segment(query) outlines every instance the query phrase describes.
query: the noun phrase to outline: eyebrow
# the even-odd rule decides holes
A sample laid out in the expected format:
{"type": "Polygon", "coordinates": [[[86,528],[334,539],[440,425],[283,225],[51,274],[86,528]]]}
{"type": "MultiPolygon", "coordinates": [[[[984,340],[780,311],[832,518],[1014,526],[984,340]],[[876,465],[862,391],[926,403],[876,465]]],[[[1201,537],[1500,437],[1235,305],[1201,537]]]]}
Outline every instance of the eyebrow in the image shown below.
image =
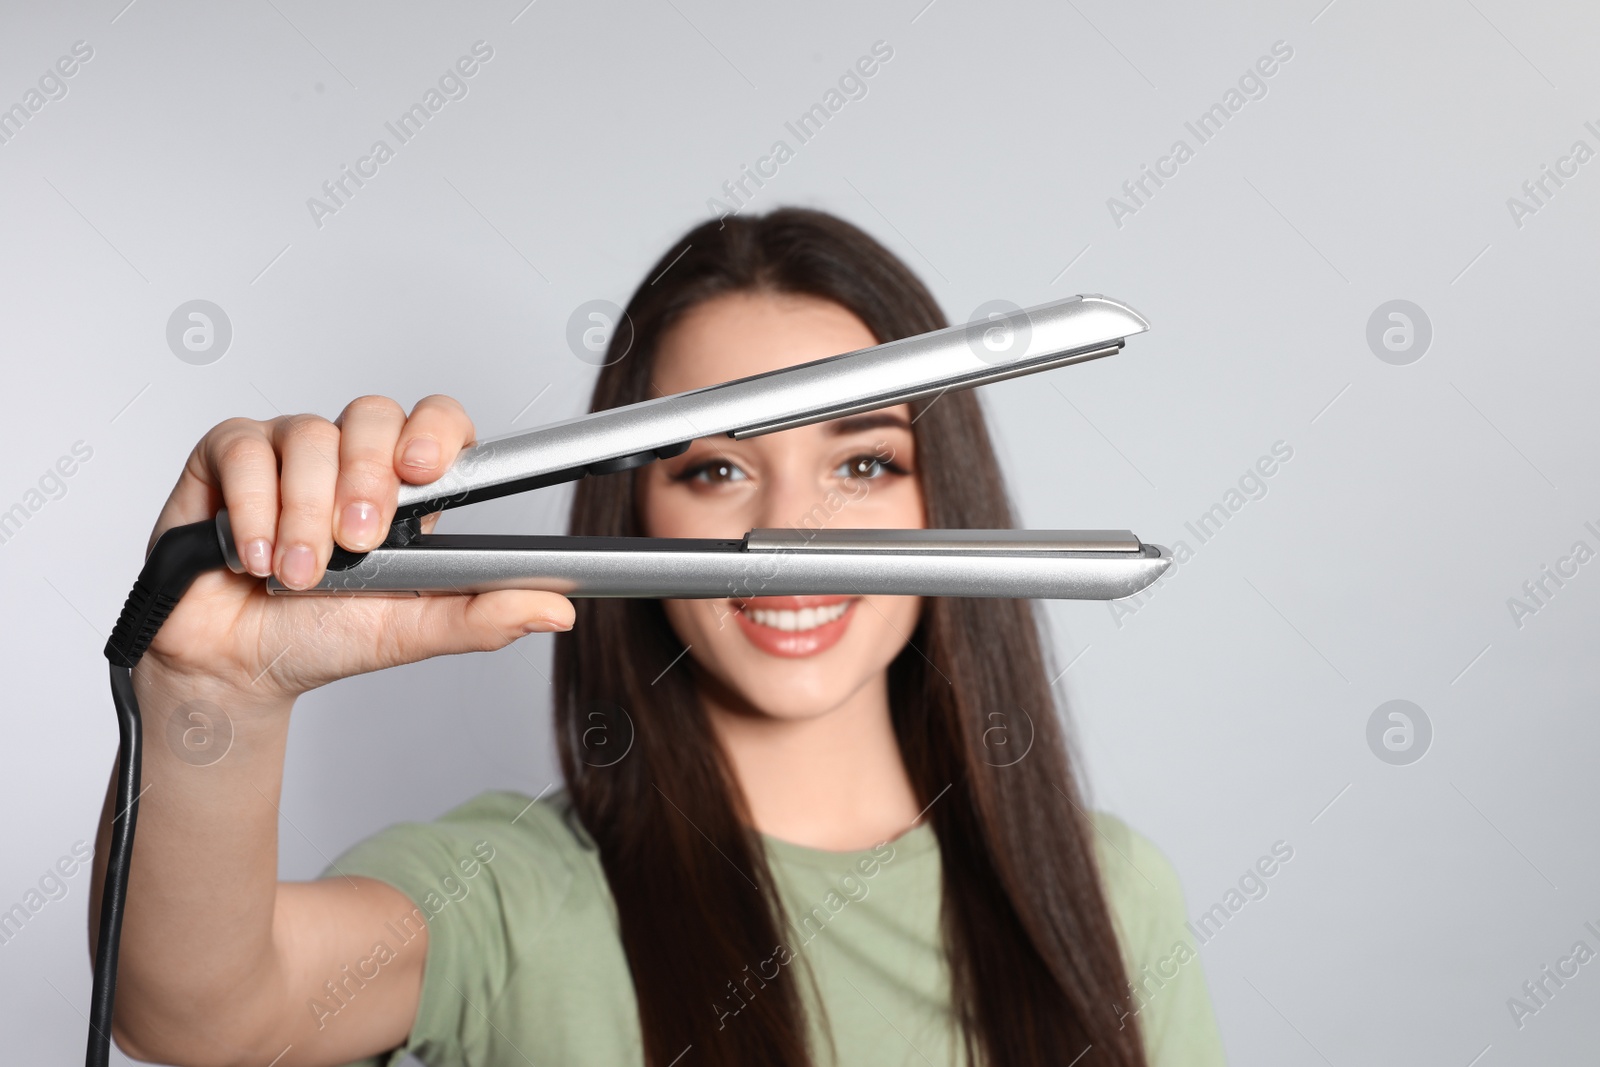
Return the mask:
{"type": "Polygon", "coordinates": [[[910,423],[900,415],[888,412],[880,411],[844,417],[825,423],[825,429],[831,436],[840,436],[885,427],[894,427],[910,430],[910,423]]]}

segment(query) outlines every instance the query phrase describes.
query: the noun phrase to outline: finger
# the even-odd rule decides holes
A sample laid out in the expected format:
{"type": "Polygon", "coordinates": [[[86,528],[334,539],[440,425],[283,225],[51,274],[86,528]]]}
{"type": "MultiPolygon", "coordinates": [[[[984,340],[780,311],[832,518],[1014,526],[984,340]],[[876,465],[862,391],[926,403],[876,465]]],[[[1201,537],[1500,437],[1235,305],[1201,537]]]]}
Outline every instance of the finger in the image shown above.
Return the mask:
{"type": "Polygon", "coordinates": [[[333,508],[336,541],[349,551],[364,552],[380,544],[393,518],[399,484],[393,459],[398,437],[407,419],[401,405],[385,396],[364,396],[349,403],[335,424],[339,430],[339,473],[333,508]]]}
{"type": "Polygon", "coordinates": [[[416,484],[425,484],[436,480],[448,470],[465,444],[475,440],[475,430],[472,421],[460,403],[453,398],[442,394],[432,394],[418,402],[402,430],[394,452],[394,466],[401,476],[416,484]]]}
{"type": "Polygon", "coordinates": [[[224,505],[227,510],[237,553],[249,573],[257,577],[265,577],[271,572],[279,512],[278,457],[264,425],[253,420],[237,419],[223,423],[208,435],[198,450],[214,484],[219,485],[224,505]]]}
{"type": "Polygon", "coordinates": [[[414,600],[416,615],[409,625],[384,628],[384,634],[394,644],[384,650],[385,660],[393,666],[434,656],[500,649],[526,634],[569,630],[576,615],[571,601],[557,593],[523,590],[499,590],[472,596],[425,596],[414,600]]]}
{"type": "Polygon", "coordinates": [[[302,589],[314,584],[323,572],[332,550],[332,509],[338,475],[339,431],[331,422],[311,414],[284,417],[274,422],[274,442],[282,467],[279,485],[281,503],[276,544],[274,569],[283,583],[291,588],[302,589]]]}
{"type": "MultiPolygon", "coordinates": [[[[185,525],[213,517],[224,504],[219,475],[215,467],[215,446],[219,436],[242,427],[255,426],[265,434],[265,424],[242,418],[234,418],[214,426],[192,449],[161,510],[146,547],[146,556],[161,536],[175,526],[185,525]]],[[[277,462],[274,458],[273,469],[275,475],[277,462]]]]}

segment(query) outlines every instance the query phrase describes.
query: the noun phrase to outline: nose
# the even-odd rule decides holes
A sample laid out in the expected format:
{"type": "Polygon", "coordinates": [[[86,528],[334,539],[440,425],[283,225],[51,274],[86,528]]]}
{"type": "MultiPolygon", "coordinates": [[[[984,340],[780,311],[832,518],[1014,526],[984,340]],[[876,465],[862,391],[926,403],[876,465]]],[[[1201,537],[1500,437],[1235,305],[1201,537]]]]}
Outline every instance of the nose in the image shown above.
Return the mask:
{"type": "Polygon", "coordinates": [[[839,502],[831,499],[838,492],[831,492],[822,472],[810,469],[802,460],[808,451],[795,440],[778,440],[792,434],[803,435],[811,428],[798,428],[773,434],[771,440],[773,447],[767,466],[767,475],[758,493],[758,498],[751,517],[752,528],[818,528],[829,524],[839,502]]]}

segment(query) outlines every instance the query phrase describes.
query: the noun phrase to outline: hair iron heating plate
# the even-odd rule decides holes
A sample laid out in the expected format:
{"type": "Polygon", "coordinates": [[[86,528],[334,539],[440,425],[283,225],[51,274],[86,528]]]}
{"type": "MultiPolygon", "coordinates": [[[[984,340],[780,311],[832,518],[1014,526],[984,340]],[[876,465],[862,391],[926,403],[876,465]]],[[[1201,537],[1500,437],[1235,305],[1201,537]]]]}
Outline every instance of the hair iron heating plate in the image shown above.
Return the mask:
{"type": "MultiPolygon", "coordinates": [[[[701,598],[820,594],[878,594],[1109,600],[1133,595],[1155,581],[1170,564],[1171,554],[1124,531],[758,529],[737,540],[447,534],[422,534],[417,523],[427,513],[602,473],[618,472],[683,453],[693,439],[720,434],[742,439],[1113,354],[1149,324],[1129,307],[1102,296],[1084,295],[709,387],[588,414],[533,430],[487,439],[463,450],[449,472],[429,485],[401,485],[394,523],[382,547],[361,554],[335,548],[322,580],[305,590],[292,590],[270,576],[266,588],[274,595],[389,595],[466,594],[506,588],[544,589],[575,597],[701,598]],[[1008,342],[999,354],[985,344],[987,332],[999,329],[1008,342]]],[[[216,516],[218,540],[230,569],[244,574],[225,509],[216,516]]]]}

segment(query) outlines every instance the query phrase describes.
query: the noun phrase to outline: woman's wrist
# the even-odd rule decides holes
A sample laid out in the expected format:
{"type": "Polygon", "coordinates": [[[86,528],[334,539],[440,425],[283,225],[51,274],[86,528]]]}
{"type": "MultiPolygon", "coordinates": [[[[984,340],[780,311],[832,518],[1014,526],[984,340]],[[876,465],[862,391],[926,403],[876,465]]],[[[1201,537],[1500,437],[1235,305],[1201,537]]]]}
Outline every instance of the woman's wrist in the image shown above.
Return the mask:
{"type": "Polygon", "coordinates": [[[235,681],[208,674],[192,673],[173,668],[154,656],[146,655],[134,669],[132,677],[135,693],[147,722],[147,732],[166,727],[165,721],[184,708],[195,721],[221,713],[234,728],[264,724],[283,725],[296,699],[264,680],[258,685],[246,679],[235,681]]]}

